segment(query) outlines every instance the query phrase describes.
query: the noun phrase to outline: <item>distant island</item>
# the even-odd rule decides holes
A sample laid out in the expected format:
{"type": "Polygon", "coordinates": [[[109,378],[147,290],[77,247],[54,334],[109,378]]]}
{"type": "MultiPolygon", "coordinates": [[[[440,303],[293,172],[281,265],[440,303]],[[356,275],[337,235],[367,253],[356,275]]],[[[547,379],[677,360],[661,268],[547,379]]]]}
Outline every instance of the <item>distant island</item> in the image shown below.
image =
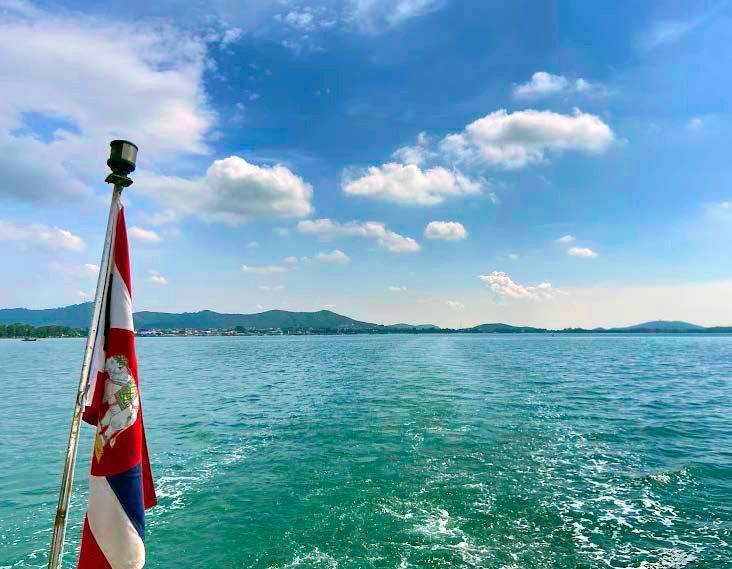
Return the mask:
{"type": "MultiPolygon", "coordinates": [[[[405,323],[385,325],[360,321],[326,310],[311,312],[295,312],[280,310],[272,310],[254,314],[228,314],[205,310],[197,312],[174,313],[142,311],[133,314],[138,335],[145,336],[178,335],[189,335],[312,334],[378,334],[491,333],[496,334],[529,333],[537,334],[556,333],[732,333],[732,326],[716,327],[706,327],[679,321],[653,321],[626,327],[585,329],[579,328],[551,329],[495,323],[489,323],[467,328],[444,328],[431,324],[414,325],[405,323]]],[[[90,302],[58,308],[35,310],[22,308],[0,309],[0,337],[28,337],[77,336],[84,335],[90,319],[93,306],[90,302]]]]}

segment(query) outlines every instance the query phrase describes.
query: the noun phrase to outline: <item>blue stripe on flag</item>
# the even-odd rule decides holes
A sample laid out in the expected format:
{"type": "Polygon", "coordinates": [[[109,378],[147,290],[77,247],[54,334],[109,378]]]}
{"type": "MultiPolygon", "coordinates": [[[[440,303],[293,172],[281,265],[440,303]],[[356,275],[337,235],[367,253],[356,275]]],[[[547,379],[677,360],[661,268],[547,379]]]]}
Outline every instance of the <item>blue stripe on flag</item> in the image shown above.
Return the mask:
{"type": "Polygon", "coordinates": [[[131,469],[123,473],[105,477],[119,501],[121,505],[140,537],[144,543],[145,537],[145,525],[142,480],[142,469],[140,463],[131,469]]]}

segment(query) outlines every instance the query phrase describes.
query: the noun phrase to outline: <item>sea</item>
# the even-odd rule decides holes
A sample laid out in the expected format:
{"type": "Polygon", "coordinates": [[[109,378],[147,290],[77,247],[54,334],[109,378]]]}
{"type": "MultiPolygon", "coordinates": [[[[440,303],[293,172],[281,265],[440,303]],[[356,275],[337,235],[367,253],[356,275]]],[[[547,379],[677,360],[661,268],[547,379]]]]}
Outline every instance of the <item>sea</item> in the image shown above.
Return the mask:
{"type": "MultiPolygon", "coordinates": [[[[138,338],[137,344],[145,421],[160,503],[147,516],[147,566],[153,569],[316,568],[658,568],[721,569],[732,567],[732,335],[404,335],[138,338]]],[[[45,567],[84,340],[55,339],[36,342],[0,340],[0,568],[45,567]]],[[[86,488],[93,430],[83,427],[63,567],[75,568],[87,495],[86,488]]]]}

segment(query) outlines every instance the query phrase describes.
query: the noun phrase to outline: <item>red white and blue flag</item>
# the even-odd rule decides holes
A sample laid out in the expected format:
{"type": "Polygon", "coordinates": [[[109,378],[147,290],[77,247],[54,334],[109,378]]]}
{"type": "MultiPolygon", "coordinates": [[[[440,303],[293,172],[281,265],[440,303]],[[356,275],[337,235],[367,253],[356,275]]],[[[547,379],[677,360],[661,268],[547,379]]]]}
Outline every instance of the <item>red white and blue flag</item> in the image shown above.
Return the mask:
{"type": "Polygon", "coordinates": [[[113,235],[110,276],[105,287],[105,299],[96,337],[83,420],[96,427],[90,477],[88,507],[84,524],[78,569],[141,569],[145,562],[145,510],[157,504],[146,444],[141,407],[132,313],[130,267],[124,209],[119,205],[113,235]]]}

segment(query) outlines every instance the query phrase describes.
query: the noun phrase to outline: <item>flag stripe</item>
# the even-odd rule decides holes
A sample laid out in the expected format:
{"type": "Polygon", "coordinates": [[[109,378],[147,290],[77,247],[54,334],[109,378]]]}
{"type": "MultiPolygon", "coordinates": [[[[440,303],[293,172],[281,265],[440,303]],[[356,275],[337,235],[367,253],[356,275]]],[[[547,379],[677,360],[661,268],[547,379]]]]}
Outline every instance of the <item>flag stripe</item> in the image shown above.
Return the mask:
{"type": "Polygon", "coordinates": [[[123,280],[130,296],[132,292],[130,272],[129,252],[125,218],[124,212],[124,208],[121,208],[118,217],[118,223],[116,229],[116,236],[114,250],[114,262],[119,269],[119,273],[123,280]]]}
{"type": "Polygon", "coordinates": [[[90,476],[89,489],[89,500],[87,518],[91,532],[96,542],[112,569],[139,569],[143,567],[145,562],[145,550],[143,541],[119,502],[106,477],[102,476],[90,476]]]}
{"type": "Polygon", "coordinates": [[[132,313],[132,305],[130,295],[116,263],[113,270],[111,285],[112,295],[110,306],[110,316],[109,327],[127,330],[134,331],[134,327],[132,313]]]}
{"type": "Polygon", "coordinates": [[[132,523],[141,539],[145,541],[145,529],[143,489],[142,480],[142,472],[141,463],[129,470],[123,473],[106,477],[109,484],[117,498],[120,504],[132,523]]]}
{"type": "Polygon", "coordinates": [[[85,518],[82,535],[82,539],[84,551],[84,555],[80,556],[78,565],[78,569],[112,569],[98,545],[93,535],[87,518],[85,518]]]}

